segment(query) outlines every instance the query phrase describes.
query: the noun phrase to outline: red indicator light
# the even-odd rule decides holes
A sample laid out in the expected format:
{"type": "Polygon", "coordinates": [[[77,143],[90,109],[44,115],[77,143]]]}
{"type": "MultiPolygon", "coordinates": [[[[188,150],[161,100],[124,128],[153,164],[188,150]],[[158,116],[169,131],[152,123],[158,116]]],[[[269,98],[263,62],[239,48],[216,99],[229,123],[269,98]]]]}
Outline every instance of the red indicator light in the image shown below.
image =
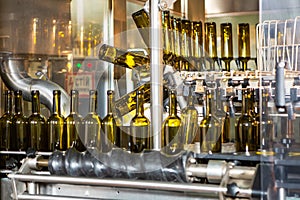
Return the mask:
{"type": "Polygon", "coordinates": [[[92,63],[87,63],[87,67],[90,68],[92,67],[92,63]]]}

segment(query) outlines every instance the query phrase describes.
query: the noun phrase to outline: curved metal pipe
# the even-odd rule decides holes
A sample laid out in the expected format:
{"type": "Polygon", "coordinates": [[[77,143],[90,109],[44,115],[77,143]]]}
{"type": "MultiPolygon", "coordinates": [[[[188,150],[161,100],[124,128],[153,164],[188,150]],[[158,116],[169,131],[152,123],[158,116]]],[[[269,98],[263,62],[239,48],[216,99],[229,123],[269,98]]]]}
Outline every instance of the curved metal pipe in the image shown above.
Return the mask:
{"type": "Polygon", "coordinates": [[[11,90],[22,90],[23,94],[23,98],[28,101],[31,101],[31,90],[40,90],[40,99],[41,103],[45,105],[49,110],[52,110],[53,100],[53,93],[52,95],[53,90],[61,90],[61,110],[63,115],[66,116],[68,115],[70,106],[70,98],[66,91],[62,87],[55,83],[47,80],[35,79],[29,76],[25,70],[25,64],[26,60],[23,58],[15,58],[7,56],[2,56],[4,57],[0,57],[1,61],[0,66],[1,67],[0,74],[1,77],[6,86],[11,90]]]}

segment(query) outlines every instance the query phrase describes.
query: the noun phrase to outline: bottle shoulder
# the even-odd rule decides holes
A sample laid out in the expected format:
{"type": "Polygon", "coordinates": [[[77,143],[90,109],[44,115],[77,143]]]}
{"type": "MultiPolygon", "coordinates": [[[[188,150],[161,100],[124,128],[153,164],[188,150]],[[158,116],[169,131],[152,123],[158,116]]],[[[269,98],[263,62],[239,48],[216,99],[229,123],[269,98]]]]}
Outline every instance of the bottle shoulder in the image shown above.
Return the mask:
{"type": "Polygon", "coordinates": [[[137,115],[138,116],[133,117],[130,123],[132,127],[133,126],[150,126],[150,121],[145,116],[141,116],[137,115]]]}
{"type": "Polygon", "coordinates": [[[84,124],[86,122],[95,122],[100,124],[101,122],[100,118],[97,114],[93,113],[88,113],[83,119],[84,124]]]}
{"type": "Polygon", "coordinates": [[[12,119],[13,124],[15,122],[27,122],[28,120],[28,116],[27,118],[24,114],[23,116],[23,113],[17,113],[19,114],[15,114],[12,119]]]}
{"type": "Polygon", "coordinates": [[[50,116],[47,121],[48,123],[53,122],[58,122],[63,123],[64,121],[64,117],[62,115],[54,114],[50,116]]]}
{"type": "Polygon", "coordinates": [[[33,121],[37,121],[44,122],[45,124],[46,120],[46,119],[43,115],[39,114],[33,114],[29,116],[28,120],[31,124],[33,121]]]}

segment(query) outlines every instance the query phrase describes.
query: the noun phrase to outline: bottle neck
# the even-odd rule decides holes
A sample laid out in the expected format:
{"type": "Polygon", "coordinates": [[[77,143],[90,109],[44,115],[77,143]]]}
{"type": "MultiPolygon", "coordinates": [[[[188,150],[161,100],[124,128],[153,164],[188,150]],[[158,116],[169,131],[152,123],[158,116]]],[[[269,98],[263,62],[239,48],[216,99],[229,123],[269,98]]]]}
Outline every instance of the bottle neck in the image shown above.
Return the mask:
{"type": "Polygon", "coordinates": [[[53,114],[57,114],[60,115],[61,111],[60,104],[61,106],[60,101],[60,94],[54,94],[53,99],[53,114]]]}
{"type": "Polygon", "coordinates": [[[242,106],[242,114],[246,114],[250,115],[251,113],[251,100],[250,93],[247,91],[243,91],[242,106]]]}
{"type": "Polygon", "coordinates": [[[108,114],[112,114],[112,106],[114,105],[112,105],[114,101],[114,96],[111,92],[111,94],[108,94],[107,101],[107,112],[108,114]]]}
{"type": "Polygon", "coordinates": [[[206,116],[210,116],[211,115],[212,101],[212,97],[211,93],[207,92],[206,95],[206,116]]]}
{"type": "Polygon", "coordinates": [[[92,93],[90,94],[89,105],[89,112],[92,113],[96,113],[97,105],[97,95],[96,93],[92,93]]]}
{"type": "Polygon", "coordinates": [[[16,95],[15,96],[15,113],[17,114],[21,114],[23,112],[22,105],[22,95],[18,95],[20,94],[16,95]]]}
{"type": "Polygon", "coordinates": [[[32,96],[32,113],[37,114],[41,113],[40,112],[40,100],[39,95],[38,93],[34,93],[32,96]]]}
{"type": "Polygon", "coordinates": [[[11,114],[12,112],[12,95],[10,91],[7,91],[5,94],[5,105],[4,112],[8,114],[11,114]]]}
{"type": "Polygon", "coordinates": [[[170,103],[169,107],[170,107],[169,111],[169,115],[172,116],[176,116],[177,112],[177,104],[176,95],[172,92],[170,95],[169,100],[170,98],[170,103]]]}
{"type": "Polygon", "coordinates": [[[144,98],[143,94],[138,94],[137,97],[137,115],[142,116],[144,115],[144,98]]]}
{"type": "Polygon", "coordinates": [[[78,94],[74,93],[75,94],[71,94],[71,100],[70,105],[71,103],[70,108],[70,113],[74,113],[72,114],[77,113],[78,113],[78,94]]]}

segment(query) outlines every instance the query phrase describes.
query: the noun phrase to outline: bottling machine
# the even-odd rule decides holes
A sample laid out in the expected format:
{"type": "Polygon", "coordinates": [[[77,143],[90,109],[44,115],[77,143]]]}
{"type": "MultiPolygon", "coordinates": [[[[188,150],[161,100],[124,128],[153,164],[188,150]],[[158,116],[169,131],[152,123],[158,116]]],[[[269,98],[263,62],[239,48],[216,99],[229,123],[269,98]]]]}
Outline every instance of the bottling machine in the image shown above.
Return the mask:
{"type": "MultiPolygon", "coordinates": [[[[0,4],[1,16],[0,23],[1,93],[5,88],[23,91],[25,114],[30,114],[30,91],[39,90],[41,95],[42,113],[47,117],[53,105],[52,98],[52,90],[62,90],[61,103],[63,114],[67,115],[70,109],[70,100],[69,93],[72,88],[78,90],[80,95],[79,112],[84,116],[88,111],[88,91],[95,88],[99,93],[99,108],[98,113],[102,118],[106,112],[106,90],[115,89],[117,96],[115,104],[117,109],[125,105],[133,91],[144,83],[150,83],[146,114],[151,120],[151,131],[153,135],[153,150],[147,150],[140,153],[129,153],[128,149],[114,148],[108,152],[101,152],[96,147],[80,153],[73,146],[65,151],[41,152],[30,149],[26,151],[1,150],[0,155],[14,157],[1,164],[1,199],[173,199],[299,199],[300,191],[299,106],[299,73],[298,58],[299,40],[298,36],[300,3],[292,0],[278,1],[265,0],[246,2],[239,0],[220,1],[216,0],[161,1],[157,0],[144,1],[100,0],[85,1],[81,0],[64,1],[58,0],[7,1],[1,0],[0,4]],[[269,112],[268,116],[273,120],[272,145],[268,150],[260,148],[256,151],[234,152],[231,141],[222,146],[222,153],[201,152],[199,143],[195,143],[171,154],[161,151],[161,127],[165,116],[166,98],[164,94],[164,87],[175,87],[180,110],[187,105],[186,98],[190,90],[198,100],[195,106],[199,112],[198,123],[205,116],[203,97],[207,89],[219,91],[219,97],[224,102],[228,102],[227,114],[240,116],[241,90],[248,87],[255,88],[257,109],[260,116],[264,114],[262,105],[266,106],[269,112]],[[241,71],[237,41],[233,42],[234,50],[230,70],[226,71],[222,70],[222,59],[213,58],[214,68],[209,67],[212,61],[208,52],[202,54],[201,67],[194,71],[173,69],[175,67],[163,63],[163,37],[161,11],[171,10],[172,16],[197,21],[204,21],[232,22],[235,29],[240,22],[250,22],[251,54],[247,57],[248,69],[241,71]],[[133,55],[139,55],[147,60],[149,67],[146,71],[119,67],[98,55],[103,44],[117,47],[133,55]],[[130,15],[143,8],[149,13],[150,24],[144,24],[137,30],[130,15]],[[262,104],[262,89],[269,89],[270,95],[267,104],[262,104]],[[148,42],[142,35],[149,34],[148,42]]],[[[133,114],[128,110],[122,114],[122,134],[128,133],[128,120],[133,114]]],[[[260,117],[259,128],[262,135],[267,132],[260,117]]],[[[237,33],[233,31],[233,38],[238,38],[237,33]]],[[[219,56],[221,50],[217,48],[219,56]]]]}

